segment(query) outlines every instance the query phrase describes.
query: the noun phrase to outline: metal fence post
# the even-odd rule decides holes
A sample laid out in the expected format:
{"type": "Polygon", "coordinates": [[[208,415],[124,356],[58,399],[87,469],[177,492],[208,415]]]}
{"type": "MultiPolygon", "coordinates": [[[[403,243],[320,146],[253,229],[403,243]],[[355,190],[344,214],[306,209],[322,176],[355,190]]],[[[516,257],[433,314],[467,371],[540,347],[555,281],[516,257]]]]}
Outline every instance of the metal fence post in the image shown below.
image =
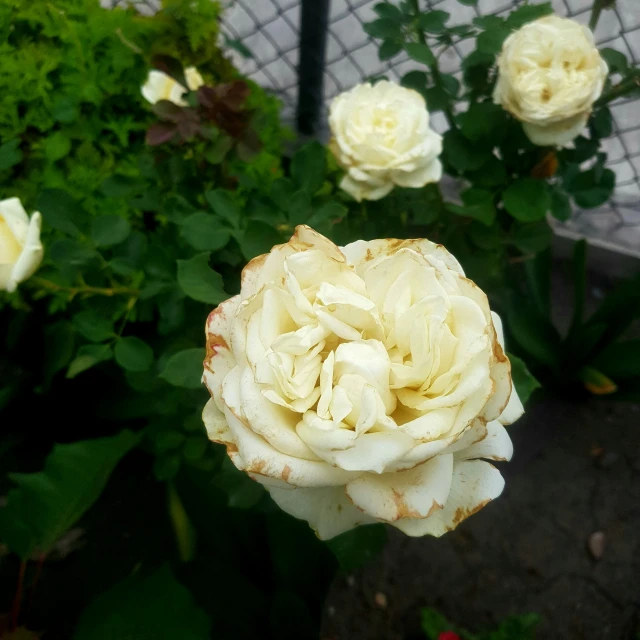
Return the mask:
{"type": "Polygon", "coordinates": [[[329,21],[330,0],[302,0],[301,5],[299,62],[298,71],[298,87],[297,120],[298,132],[307,135],[313,135],[317,130],[323,99],[323,85],[326,45],[329,21]]]}

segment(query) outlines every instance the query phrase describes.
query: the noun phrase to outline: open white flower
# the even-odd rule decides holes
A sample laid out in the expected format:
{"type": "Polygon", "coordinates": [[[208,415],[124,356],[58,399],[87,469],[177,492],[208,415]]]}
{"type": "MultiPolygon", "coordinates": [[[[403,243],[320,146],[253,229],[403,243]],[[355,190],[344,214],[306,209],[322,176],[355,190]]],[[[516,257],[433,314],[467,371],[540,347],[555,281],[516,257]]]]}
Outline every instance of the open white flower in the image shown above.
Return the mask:
{"type": "Polygon", "coordinates": [[[593,35],[589,29],[572,20],[551,15],[527,24],[507,38],[498,59],[499,74],[493,97],[495,103],[499,104],[522,122],[525,133],[534,144],[545,146],[563,146],[579,135],[586,125],[593,104],[601,94],[608,71],[607,65],[600,55],[595,45],[593,35]]]}
{"type": "Polygon", "coordinates": [[[186,81],[188,85],[188,89],[165,73],[157,70],[153,70],[149,72],[146,82],[141,88],[142,94],[147,101],[154,104],[161,100],[167,100],[179,106],[186,106],[183,96],[188,90],[195,91],[204,84],[203,78],[195,67],[187,67],[184,73],[186,81]]]}
{"type": "Polygon", "coordinates": [[[357,200],[376,200],[385,196],[396,186],[420,188],[430,183],[439,181],[442,175],[442,166],[438,158],[442,150],[442,137],[429,128],[429,115],[424,98],[415,90],[405,88],[388,81],[380,81],[374,85],[360,84],[336,97],[331,103],[329,120],[332,136],[330,148],[337,161],[346,172],[340,186],[357,200]]]}
{"type": "Polygon", "coordinates": [[[441,535],[502,493],[504,482],[498,470],[485,460],[509,460],[513,447],[503,425],[513,422],[524,411],[511,382],[510,364],[503,351],[500,319],[490,312],[486,295],[464,275],[459,263],[443,247],[426,240],[380,240],[355,242],[341,249],[308,227],[300,226],[290,241],[251,261],[242,272],[241,293],[218,306],[210,315],[206,327],[207,349],[203,379],[212,396],[202,415],[211,440],[224,443],[234,465],[265,485],[276,502],[288,513],[308,521],[323,540],[365,523],[388,522],[411,536],[441,535]]]}
{"type": "Polygon", "coordinates": [[[43,259],[43,247],[40,240],[41,216],[38,212],[33,213],[30,220],[19,199],[15,197],[0,201],[0,289],[13,292],[19,283],[29,278],[37,269],[43,259]]]}

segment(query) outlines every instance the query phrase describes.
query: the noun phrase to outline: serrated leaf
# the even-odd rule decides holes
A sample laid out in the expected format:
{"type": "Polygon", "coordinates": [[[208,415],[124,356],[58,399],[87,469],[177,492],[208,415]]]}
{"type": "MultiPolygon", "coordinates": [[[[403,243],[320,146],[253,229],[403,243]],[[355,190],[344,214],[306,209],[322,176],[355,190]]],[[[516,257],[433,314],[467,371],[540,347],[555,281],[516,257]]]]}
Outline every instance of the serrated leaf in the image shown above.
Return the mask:
{"type": "Polygon", "coordinates": [[[377,3],[373,8],[374,10],[381,18],[384,18],[400,23],[404,22],[405,17],[401,10],[396,6],[388,2],[377,3]]]}
{"type": "Polygon", "coordinates": [[[200,348],[193,348],[180,351],[172,355],[167,361],[163,371],[159,376],[173,386],[195,389],[200,388],[202,384],[201,380],[203,373],[203,363],[205,355],[204,349],[200,348]]]}
{"type": "Polygon", "coordinates": [[[105,215],[94,219],[92,223],[91,235],[94,242],[97,246],[103,247],[116,245],[124,241],[128,236],[131,230],[131,226],[127,220],[117,215],[105,215]]]}
{"type": "Polygon", "coordinates": [[[104,592],[83,611],[74,634],[73,640],[189,640],[208,640],[211,636],[211,620],[194,602],[190,592],[174,578],[169,568],[165,566],[148,577],[134,576],[104,592]]]}
{"type": "Polygon", "coordinates": [[[364,24],[364,30],[370,37],[384,39],[388,38],[397,39],[401,36],[401,31],[400,24],[392,19],[384,18],[380,18],[369,23],[364,24]]]}
{"type": "Polygon", "coordinates": [[[553,216],[560,221],[566,221],[572,216],[572,208],[569,196],[557,187],[551,189],[550,198],[550,209],[553,216]]]}
{"type": "Polygon", "coordinates": [[[117,341],[114,350],[114,356],[117,363],[125,370],[134,372],[139,371],[145,371],[149,369],[153,362],[153,351],[145,341],[133,336],[122,338],[117,341]]]}
{"type": "Polygon", "coordinates": [[[508,28],[504,27],[496,27],[482,32],[477,38],[477,47],[478,51],[485,54],[494,55],[499,53],[505,40],[508,36],[510,32],[508,28]]]}
{"type": "Polygon", "coordinates": [[[218,304],[228,297],[224,291],[222,277],[215,271],[209,267],[209,252],[204,252],[188,260],[178,260],[177,278],[180,286],[186,295],[197,301],[212,304],[218,304]]]}
{"type": "Polygon", "coordinates": [[[39,193],[36,203],[36,210],[40,211],[44,219],[45,224],[66,234],[76,237],[81,235],[80,229],[87,216],[80,205],[71,195],[64,191],[59,189],[46,189],[39,193]]]}
{"type": "Polygon", "coordinates": [[[503,199],[504,205],[508,213],[514,218],[522,222],[531,222],[542,219],[549,210],[551,201],[547,184],[543,181],[526,177],[515,180],[503,193],[503,199]]]}
{"type": "Polygon", "coordinates": [[[606,138],[612,135],[613,129],[613,121],[610,109],[605,106],[595,110],[589,121],[589,128],[591,133],[594,138],[606,138]]]}
{"type": "Polygon", "coordinates": [[[191,246],[200,251],[217,251],[226,245],[230,238],[230,234],[228,230],[222,226],[215,216],[204,212],[197,212],[188,216],[181,221],[180,228],[180,234],[191,246]]]}
{"type": "Polygon", "coordinates": [[[111,359],[112,355],[112,351],[110,346],[106,344],[98,345],[84,345],[79,348],[76,356],[70,363],[65,376],[70,379],[100,363],[111,359]]]}
{"type": "Polygon", "coordinates": [[[139,178],[121,175],[112,175],[104,180],[100,188],[103,194],[110,197],[129,197],[145,189],[147,183],[139,178]]]}
{"type": "Polygon", "coordinates": [[[466,112],[458,115],[457,120],[461,131],[465,137],[472,141],[477,141],[481,139],[489,139],[492,147],[499,143],[504,135],[505,131],[506,115],[504,110],[499,106],[491,102],[485,102],[471,104],[466,112]]]}
{"type": "Polygon", "coordinates": [[[425,93],[428,78],[426,72],[415,70],[409,72],[402,77],[401,81],[401,85],[408,88],[413,89],[423,94],[425,93]]]}
{"type": "Polygon", "coordinates": [[[585,209],[594,208],[604,204],[611,196],[615,187],[616,175],[611,169],[604,169],[599,177],[596,169],[593,168],[580,173],[566,185],[567,190],[570,192],[578,206],[585,209]]]}
{"type": "Polygon", "coordinates": [[[546,220],[542,219],[534,222],[518,224],[514,230],[511,239],[512,243],[521,251],[526,254],[531,253],[537,253],[543,250],[549,246],[553,237],[553,233],[549,225],[546,220]]]}
{"type": "Polygon", "coordinates": [[[326,170],[326,151],[324,146],[316,141],[314,141],[306,144],[297,151],[294,156],[291,163],[291,176],[298,186],[312,195],[322,187],[326,170]]]}
{"type": "Polygon", "coordinates": [[[435,64],[436,60],[435,56],[427,44],[419,43],[407,43],[405,49],[410,58],[416,61],[429,66],[435,64]]]}
{"type": "Polygon", "coordinates": [[[230,192],[222,189],[218,189],[205,192],[205,196],[215,213],[228,222],[234,228],[238,228],[241,215],[240,208],[233,197],[230,192]]]}
{"type": "Polygon", "coordinates": [[[622,53],[612,48],[604,48],[599,51],[601,55],[607,63],[611,74],[615,73],[626,74],[629,69],[629,63],[627,57],[622,53]]]}
{"type": "Polygon", "coordinates": [[[553,13],[553,9],[550,2],[546,2],[539,4],[527,4],[519,7],[510,13],[506,20],[506,25],[511,29],[518,29],[526,24],[542,17],[553,13]]]}
{"type": "Polygon", "coordinates": [[[470,141],[466,138],[458,131],[454,129],[451,129],[445,133],[443,143],[444,155],[447,161],[459,172],[474,171],[479,169],[494,156],[487,147],[470,141]]]}
{"type": "Polygon", "coordinates": [[[35,551],[46,553],[62,534],[74,524],[98,498],[115,466],[140,440],[136,434],[126,430],[112,437],[56,445],[46,459],[43,471],[29,474],[10,474],[10,478],[19,486],[8,491],[7,506],[0,510],[0,538],[25,560],[35,551]]]}

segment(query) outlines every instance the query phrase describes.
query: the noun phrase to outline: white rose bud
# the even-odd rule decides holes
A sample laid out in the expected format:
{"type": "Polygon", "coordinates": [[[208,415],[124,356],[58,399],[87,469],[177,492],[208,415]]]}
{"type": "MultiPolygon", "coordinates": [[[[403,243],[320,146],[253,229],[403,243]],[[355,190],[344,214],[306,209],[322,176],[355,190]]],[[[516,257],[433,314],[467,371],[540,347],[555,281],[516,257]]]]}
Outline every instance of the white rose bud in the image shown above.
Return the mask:
{"type": "Polygon", "coordinates": [[[377,200],[385,196],[396,186],[419,188],[429,183],[439,181],[442,175],[442,166],[438,158],[442,150],[442,137],[429,128],[429,115],[424,98],[418,92],[387,81],[380,81],[374,85],[361,84],[337,96],[330,105],[329,123],[333,137],[330,143],[330,148],[337,161],[346,172],[340,186],[357,200],[377,200]]]}
{"type": "Polygon", "coordinates": [[[184,75],[188,85],[188,89],[165,73],[157,70],[153,70],[149,72],[147,79],[141,90],[142,94],[147,101],[154,104],[161,100],[167,100],[179,106],[187,106],[183,98],[183,94],[189,90],[195,91],[204,84],[203,78],[195,67],[190,67],[185,69],[184,75]]]}
{"type": "Polygon", "coordinates": [[[500,474],[487,460],[509,460],[513,446],[503,426],[516,420],[524,410],[512,385],[509,362],[504,353],[501,321],[490,310],[486,295],[463,272],[457,260],[441,246],[424,239],[358,241],[341,249],[308,227],[299,226],[290,241],[251,261],[242,272],[241,293],[218,306],[209,316],[206,327],[207,349],[203,379],[212,396],[202,415],[211,440],[225,444],[235,466],[266,486],[278,506],[294,516],[308,521],[323,540],[362,524],[382,522],[391,524],[412,536],[441,535],[500,495],[505,482],[500,474]]]}
{"type": "Polygon", "coordinates": [[[498,59],[498,79],[493,96],[494,102],[500,105],[523,123],[524,132],[534,144],[542,146],[564,146],[579,135],[586,125],[593,104],[601,94],[608,71],[607,65],[600,55],[595,45],[593,35],[589,29],[572,20],[551,15],[527,24],[507,38],[498,59]]]}
{"type": "Polygon", "coordinates": [[[30,277],[37,269],[43,259],[43,247],[40,240],[41,216],[38,212],[33,213],[30,220],[19,199],[15,197],[0,201],[0,290],[11,292],[15,291],[17,285],[30,277]]]}

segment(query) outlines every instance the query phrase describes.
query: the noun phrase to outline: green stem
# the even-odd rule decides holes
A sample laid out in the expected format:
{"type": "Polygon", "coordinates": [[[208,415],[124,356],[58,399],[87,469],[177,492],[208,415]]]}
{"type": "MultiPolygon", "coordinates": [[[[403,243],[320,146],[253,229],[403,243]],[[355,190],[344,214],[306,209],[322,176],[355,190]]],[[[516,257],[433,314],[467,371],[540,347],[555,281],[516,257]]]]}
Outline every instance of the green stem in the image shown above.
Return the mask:
{"type": "Polygon", "coordinates": [[[26,560],[22,560],[19,569],[16,590],[12,606],[11,615],[11,631],[16,631],[18,624],[23,594],[25,573],[27,564],[26,560]]]}
{"type": "Polygon", "coordinates": [[[116,287],[104,288],[85,285],[74,287],[66,287],[40,277],[32,277],[31,283],[49,291],[59,291],[68,292],[72,298],[79,294],[96,295],[111,297],[119,295],[134,296],[138,296],[140,292],[136,289],[123,287],[116,287]]]}
{"type": "MultiPolygon", "coordinates": [[[[436,58],[435,62],[429,66],[434,82],[437,85],[442,86],[442,79],[437,58],[436,58]]],[[[442,109],[452,130],[455,127],[455,116],[449,104],[442,109]]],[[[415,20],[417,20],[420,15],[419,0],[411,0],[415,20]]],[[[419,42],[425,45],[427,44],[424,31],[416,27],[415,31],[419,42]]]]}
{"type": "Polygon", "coordinates": [[[623,79],[616,85],[612,87],[596,101],[595,106],[603,106],[616,99],[624,96],[640,88],[640,70],[638,70],[633,74],[623,79]]]}

